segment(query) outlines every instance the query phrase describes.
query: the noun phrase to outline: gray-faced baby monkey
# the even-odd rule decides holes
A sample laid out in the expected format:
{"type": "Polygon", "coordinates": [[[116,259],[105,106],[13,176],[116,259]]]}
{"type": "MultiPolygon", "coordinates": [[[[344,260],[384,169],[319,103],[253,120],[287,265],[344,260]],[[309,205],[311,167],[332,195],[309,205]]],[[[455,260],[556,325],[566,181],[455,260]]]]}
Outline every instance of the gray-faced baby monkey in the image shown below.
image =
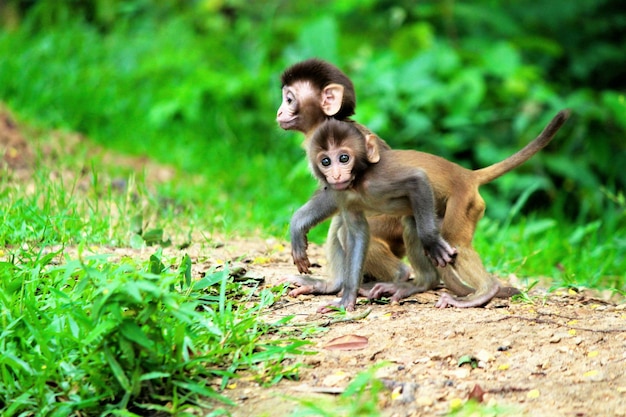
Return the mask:
{"type": "Polygon", "coordinates": [[[306,253],[307,241],[306,236],[311,227],[338,213],[342,220],[342,228],[331,237],[337,239],[334,252],[327,255],[333,259],[328,264],[333,268],[330,282],[301,276],[301,292],[330,294],[342,291],[342,297],[334,306],[354,311],[357,295],[363,278],[365,257],[368,249],[370,235],[366,213],[383,213],[402,217],[403,235],[409,261],[417,267],[424,261],[424,252],[436,266],[444,267],[455,260],[456,252],[440,235],[435,208],[434,194],[426,174],[415,161],[415,151],[392,150],[379,146],[379,139],[373,134],[365,135],[352,123],[331,119],[323,123],[312,135],[307,148],[307,153],[311,169],[324,187],[292,216],[291,228],[292,255],[300,273],[309,273],[309,261],[306,253]]]}

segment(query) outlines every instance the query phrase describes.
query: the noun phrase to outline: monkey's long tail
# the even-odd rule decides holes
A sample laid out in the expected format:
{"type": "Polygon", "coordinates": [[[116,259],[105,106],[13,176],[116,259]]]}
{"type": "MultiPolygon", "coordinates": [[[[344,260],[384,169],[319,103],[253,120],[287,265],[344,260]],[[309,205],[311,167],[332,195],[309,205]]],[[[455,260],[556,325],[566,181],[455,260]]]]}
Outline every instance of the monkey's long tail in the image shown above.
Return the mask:
{"type": "Polygon", "coordinates": [[[484,168],[473,171],[480,185],[488,183],[508,172],[525,162],[550,142],[558,131],[569,117],[570,113],[570,109],[560,110],[539,135],[533,141],[517,152],[504,160],[484,168]]]}

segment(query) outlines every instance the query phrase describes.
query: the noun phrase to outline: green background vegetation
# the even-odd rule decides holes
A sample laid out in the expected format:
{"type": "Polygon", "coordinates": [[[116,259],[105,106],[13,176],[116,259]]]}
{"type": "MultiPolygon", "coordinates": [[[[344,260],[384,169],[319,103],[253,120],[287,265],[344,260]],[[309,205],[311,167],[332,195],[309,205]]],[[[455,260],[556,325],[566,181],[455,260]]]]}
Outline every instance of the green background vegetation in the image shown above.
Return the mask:
{"type": "MultiPolygon", "coordinates": [[[[48,245],[127,244],[133,221],[147,217],[171,234],[200,231],[242,235],[256,232],[286,238],[289,217],[316,187],[304,161],[300,134],[281,131],[273,119],[281,98],[279,76],[284,67],[313,55],[334,62],[352,78],[358,95],[357,118],[394,146],[435,153],[474,169],[503,159],[530,141],[560,108],[571,107],[573,115],[552,143],[524,166],[480,190],[489,206],[476,236],[476,245],[491,271],[552,278],[554,285],[586,286],[624,291],[626,263],[626,174],[626,89],[623,73],[626,63],[626,14],[619,0],[585,2],[487,1],[411,1],[351,0],[310,2],[219,0],[120,0],[30,1],[8,0],[0,3],[0,99],[25,125],[79,132],[105,147],[171,164],[181,169],[175,180],[160,185],[157,194],[139,193],[146,205],[99,190],[96,168],[72,161],[75,170],[94,170],[93,194],[83,199],[38,173],[36,197],[2,180],[0,241],[9,260],[0,264],[3,290],[0,344],[0,409],[9,414],[40,409],[63,415],[80,408],[102,410],[98,404],[118,404],[110,409],[125,409],[149,385],[162,396],[145,403],[184,405],[209,394],[201,380],[219,375],[226,381],[239,369],[255,370],[263,381],[274,381],[294,373],[277,365],[286,353],[298,351],[298,342],[287,342],[258,351],[259,336],[271,330],[254,325],[258,310],[239,309],[230,301],[250,296],[220,274],[192,286],[184,260],[128,260],[114,267],[98,256],[55,266],[41,248],[48,245]],[[213,352],[192,360],[162,347],[171,346],[213,352]],[[175,335],[148,331],[154,322],[168,323],[175,335]],[[108,309],[131,312],[126,316],[104,314],[108,309]],[[84,382],[89,369],[103,370],[84,382]],[[228,329],[241,321],[240,334],[228,329]],[[8,410],[10,399],[21,398],[8,410]]],[[[259,306],[270,305],[272,293],[255,299],[259,306]]]]}
{"type": "Polygon", "coordinates": [[[190,173],[202,173],[206,187],[190,189],[182,185],[164,192],[212,203],[215,213],[237,227],[255,226],[282,233],[291,213],[315,187],[301,161],[300,135],[281,132],[273,120],[280,100],[279,73],[299,59],[317,56],[333,61],[353,78],[359,99],[356,117],[397,147],[422,149],[476,168],[504,158],[532,139],[559,108],[572,107],[574,116],[554,142],[536,159],[485,189],[489,217],[503,219],[516,199],[527,189],[535,188],[522,212],[541,210],[556,218],[582,222],[601,218],[616,227],[623,210],[609,196],[624,188],[626,178],[621,171],[626,162],[626,102],[623,79],[626,21],[616,2],[537,2],[449,1],[415,2],[354,1],[320,2],[312,14],[308,2],[178,1],[5,1],[0,48],[0,97],[24,118],[48,125],[79,131],[104,145],[170,162],[190,173]]]}

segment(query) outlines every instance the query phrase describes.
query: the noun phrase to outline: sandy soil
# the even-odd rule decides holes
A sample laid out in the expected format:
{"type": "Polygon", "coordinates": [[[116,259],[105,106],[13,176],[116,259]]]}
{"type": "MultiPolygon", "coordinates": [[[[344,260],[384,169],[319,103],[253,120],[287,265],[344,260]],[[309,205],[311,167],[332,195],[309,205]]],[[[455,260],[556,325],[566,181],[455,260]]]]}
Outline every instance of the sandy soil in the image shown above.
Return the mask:
{"type": "MultiPolygon", "coordinates": [[[[361,372],[382,361],[389,363],[377,373],[389,388],[379,400],[384,416],[422,416],[443,415],[466,401],[477,384],[484,392],[483,403],[498,415],[527,416],[626,416],[626,306],[623,299],[611,298],[610,293],[565,290],[549,292],[534,287],[529,294],[533,303],[504,300],[493,300],[486,308],[468,309],[438,309],[434,307],[439,293],[434,291],[414,296],[396,305],[363,303],[344,321],[334,321],[339,316],[316,314],[317,307],[334,298],[329,296],[284,297],[268,313],[268,320],[295,314],[295,323],[312,323],[327,330],[309,339],[316,354],[290,359],[288,363],[299,362],[304,364],[299,381],[282,381],[276,386],[265,388],[243,380],[223,393],[239,405],[229,409],[233,416],[268,416],[289,415],[299,404],[284,397],[312,398],[336,396],[361,372]],[[355,350],[330,350],[325,345],[339,337],[353,335],[367,337],[367,344],[355,350]],[[470,362],[458,364],[469,356],[470,362]]],[[[294,271],[288,245],[275,240],[247,239],[239,241],[228,241],[220,248],[202,251],[202,258],[237,261],[251,278],[263,278],[269,287],[294,271]]],[[[325,264],[322,249],[314,246],[309,250],[313,263],[325,264]]],[[[324,267],[316,270],[324,277],[324,267]]]]}

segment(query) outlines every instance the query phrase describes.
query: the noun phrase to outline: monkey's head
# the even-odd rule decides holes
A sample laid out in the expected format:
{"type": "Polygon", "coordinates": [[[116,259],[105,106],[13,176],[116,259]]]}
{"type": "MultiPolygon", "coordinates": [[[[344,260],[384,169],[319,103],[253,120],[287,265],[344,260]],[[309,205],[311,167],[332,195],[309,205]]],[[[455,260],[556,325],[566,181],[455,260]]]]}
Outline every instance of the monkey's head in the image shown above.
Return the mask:
{"type": "Polygon", "coordinates": [[[356,103],[354,87],[351,81],[343,72],[333,65],[320,59],[309,59],[293,65],[285,70],[281,76],[282,88],[282,102],[277,112],[277,121],[284,130],[297,130],[306,134],[324,120],[331,117],[340,120],[346,119],[354,114],[356,103]]]}
{"type": "Polygon", "coordinates": [[[307,150],[310,165],[315,175],[334,190],[346,190],[357,182],[370,165],[376,163],[380,160],[380,156],[376,139],[374,135],[363,135],[355,125],[351,122],[340,121],[335,119],[328,119],[315,132],[312,137],[307,150]]]}

